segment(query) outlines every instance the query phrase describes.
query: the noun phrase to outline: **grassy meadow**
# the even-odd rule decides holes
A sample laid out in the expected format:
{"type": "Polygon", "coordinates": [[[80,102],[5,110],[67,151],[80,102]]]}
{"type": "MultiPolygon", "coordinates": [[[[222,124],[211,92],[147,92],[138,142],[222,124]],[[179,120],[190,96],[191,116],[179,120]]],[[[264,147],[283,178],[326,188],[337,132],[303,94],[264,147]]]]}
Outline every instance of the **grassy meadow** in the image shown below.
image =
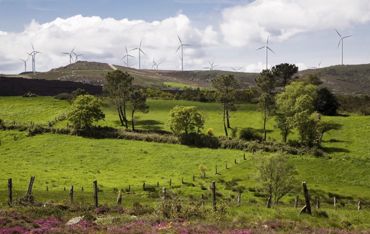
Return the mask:
{"type": "MultiPolygon", "coordinates": [[[[169,180],[172,180],[173,190],[180,194],[197,197],[206,193],[211,181],[215,180],[223,197],[234,199],[236,194],[227,187],[228,182],[245,187],[242,207],[231,207],[230,214],[234,217],[250,220],[286,219],[312,223],[319,226],[326,226],[346,220],[359,228],[370,228],[370,213],[367,209],[360,214],[355,209],[358,200],[370,201],[370,145],[368,144],[370,135],[370,117],[354,116],[344,117],[324,117],[343,126],[340,130],[331,132],[325,136],[324,143],[328,155],[320,158],[308,155],[289,156],[289,160],[297,167],[299,181],[307,181],[311,194],[323,198],[323,206],[328,212],[331,220],[327,221],[316,218],[302,218],[292,206],[293,197],[297,194],[302,196],[299,184],[296,192],[285,198],[281,207],[270,210],[263,208],[266,199],[258,195],[257,167],[262,159],[270,155],[266,153],[246,154],[247,160],[243,160],[243,152],[235,150],[225,150],[199,149],[186,146],[110,139],[91,139],[73,136],[46,134],[27,137],[25,132],[11,131],[0,131],[0,204],[6,206],[7,178],[13,178],[16,197],[24,194],[30,176],[37,176],[34,188],[36,199],[45,200],[68,201],[68,192],[63,190],[74,184],[78,202],[91,204],[92,181],[97,179],[102,190],[101,199],[103,203],[113,204],[116,196],[115,189],[126,189],[130,184],[133,193],[125,195],[124,204],[129,205],[136,199],[149,203],[157,202],[160,198],[150,198],[147,193],[142,191],[143,182],[150,186],[156,186],[157,182],[162,186],[169,187],[169,180]],[[341,212],[336,212],[329,203],[333,194],[346,201],[345,207],[341,207],[341,212]],[[207,178],[200,179],[199,165],[207,166],[207,178]],[[215,175],[216,164],[221,175],[215,175]],[[181,183],[182,177],[186,183],[181,183]],[[226,161],[229,168],[225,168],[226,161]],[[192,180],[194,174],[196,179],[192,180]]],[[[45,125],[56,117],[66,112],[70,104],[50,97],[24,98],[20,97],[0,97],[0,118],[8,122],[15,121],[25,123],[32,122],[45,125]]],[[[138,114],[138,129],[161,129],[168,130],[169,110],[176,105],[197,105],[206,117],[206,130],[211,127],[217,135],[223,135],[221,109],[218,103],[200,103],[184,101],[149,100],[150,112],[146,114],[138,114]]],[[[255,104],[240,105],[237,112],[232,113],[231,124],[239,129],[249,127],[260,129],[262,125],[261,116],[255,104]]],[[[107,118],[98,125],[120,127],[114,109],[107,105],[103,108],[107,118]]],[[[268,125],[270,139],[279,141],[280,137],[272,118],[268,125]]],[[[57,126],[65,126],[67,122],[61,122],[57,126]]],[[[298,137],[293,133],[292,138],[298,137]]]]}

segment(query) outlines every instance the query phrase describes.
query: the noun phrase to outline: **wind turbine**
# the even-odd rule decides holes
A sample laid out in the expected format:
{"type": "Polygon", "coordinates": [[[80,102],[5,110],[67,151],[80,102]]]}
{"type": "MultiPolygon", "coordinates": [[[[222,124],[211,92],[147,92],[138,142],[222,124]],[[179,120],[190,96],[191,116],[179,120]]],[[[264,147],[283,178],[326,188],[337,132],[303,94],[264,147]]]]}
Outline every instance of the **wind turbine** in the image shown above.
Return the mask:
{"type": "Polygon", "coordinates": [[[342,65],[344,65],[344,40],[350,37],[352,37],[352,35],[342,36],[343,35],[339,33],[338,30],[335,30],[337,33],[340,39],[339,38],[338,49],[341,45],[342,54],[341,61],[342,65]]]}
{"type": "Polygon", "coordinates": [[[275,53],[269,46],[269,38],[268,36],[266,43],[267,44],[257,49],[258,50],[260,50],[265,49],[266,53],[266,69],[267,71],[269,67],[268,65],[269,51],[275,54],[275,53]]]}
{"type": "Polygon", "coordinates": [[[242,67],[231,67],[231,68],[234,72],[238,72],[244,68],[242,67]]]}
{"type": "Polygon", "coordinates": [[[182,40],[178,34],[178,39],[180,44],[178,48],[177,47],[177,51],[178,53],[181,49],[181,68],[183,72],[184,70],[184,47],[188,46],[192,46],[189,44],[184,44],[182,40]]]}
{"type": "Polygon", "coordinates": [[[69,56],[70,64],[72,64],[73,59],[73,55],[75,55],[75,51],[74,53],[75,49],[73,49],[69,52],[65,52],[62,54],[67,55],[69,56]]]}
{"type": "Polygon", "coordinates": [[[213,71],[218,65],[217,66],[214,62],[210,61],[207,63],[209,63],[209,67],[205,67],[205,68],[211,70],[209,71],[213,71]]]}
{"type": "Polygon", "coordinates": [[[29,57],[26,58],[28,59],[20,59],[24,64],[24,72],[27,72],[27,62],[29,57]]]}
{"type": "Polygon", "coordinates": [[[34,46],[35,45],[31,44],[32,48],[32,50],[29,54],[28,52],[29,57],[30,55],[32,59],[32,71],[35,75],[36,71],[36,55],[42,53],[38,51],[37,52],[34,48],[34,46]]]}
{"type": "Polygon", "coordinates": [[[82,58],[83,56],[83,54],[78,54],[75,52],[73,52],[73,54],[75,57],[75,62],[77,62],[81,56],[82,58]]]}
{"type": "Polygon", "coordinates": [[[155,70],[159,70],[159,66],[164,62],[161,60],[158,62],[153,58],[152,69],[155,70]]]}
{"type": "Polygon", "coordinates": [[[122,56],[122,60],[126,60],[125,59],[127,60],[125,61],[124,62],[127,67],[129,67],[129,60],[130,58],[134,58],[134,56],[130,55],[127,47],[125,47],[125,53],[123,57],[122,56]]]}
{"type": "Polygon", "coordinates": [[[139,66],[139,71],[141,68],[141,54],[144,54],[145,56],[145,53],[142,49],[142,41],[141,39],[139,47],[132,49],[132,51],[137,50],[138,50],[138,54],[139,66]]]}

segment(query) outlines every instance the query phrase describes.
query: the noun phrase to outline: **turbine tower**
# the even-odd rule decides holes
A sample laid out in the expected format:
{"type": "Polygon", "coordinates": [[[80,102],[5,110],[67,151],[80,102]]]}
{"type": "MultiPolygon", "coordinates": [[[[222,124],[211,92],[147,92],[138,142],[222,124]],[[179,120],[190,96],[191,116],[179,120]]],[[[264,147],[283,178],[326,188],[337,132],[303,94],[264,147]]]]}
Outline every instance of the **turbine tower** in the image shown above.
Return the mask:
{"type": "Polygon", "coordinates": [[[122,58],[122,59],[124,62],[126,66],[126,67],[130,67],[129,64],[129,60],[130,58],[134,58],[134,56],[130,55],[127,47],[125,47],[125,53],[123,57],[122,58]]]}
{"type": "Polygon", "coordinates": [[[179,46],[177,49],[177,51],[178,53],[181,49],[181,70],[184,71],[184,47],[190,46],[190,44],[184,44],[182,40],[178,34],[179,46]]]}
{"type": "Polygon", "coordinates": [[[69,59],[70,63],[68,64],[72,64],[73,60],[73,56],[75,55],[75,51],[74,53],[75,49],[73,49],[69,52],[65,52],[62,54],[70,56],[69,57],[69,59]]]}
{"type": "Polygon", "coordinates": [[[138,57],[139,63],[138,67],[140,71],[141,68],[141,54],[144,54],[145,56],[145,53],[142,49],[142,41],[141,39],[139,47],[132,49],[132,51],[137,50],[138,50],[138,57]]]}
{"type": "Polygon", "coordinates": [[[342,49],[341,54],[342,52],[341,57],[341,64],[344,65],[344,40],[350,37],[352,37],[352,35],[342,36],[343,35],[339,33],[338,30],[335,30],[337,33],[340,39],[339,38],[338,49],[341,45],[341,51],[342,49]]]}
{"type": "Polygon", "coordinates": [[[31,44],[32,48],[32,50],[29,54],[28,52],[29,57],[30,55],[32,59],[32,71],[35,75],[36,71],[36,55],[42,53],[38,51],[37,52],[34,48],[34,46],[35,45],[31,44]]]}
{"type": "Polygon", "coordinates": [[[27,62],[29,57],[25,58],[27,59],[19,59],[23,62],[24,66],[24,72],[27,72],[27,62]]]}
{"type": "Polygon", "coordinates": [[[265,49],[266,55],[266,70],[270,69],[269,68],[268,64],[269,52],[269,51],[275,54],[275,53],[269,46],[269,38],[268,36],[266,43],[267,44],[257,49],[258,50],[260,50],[265,49]]]}

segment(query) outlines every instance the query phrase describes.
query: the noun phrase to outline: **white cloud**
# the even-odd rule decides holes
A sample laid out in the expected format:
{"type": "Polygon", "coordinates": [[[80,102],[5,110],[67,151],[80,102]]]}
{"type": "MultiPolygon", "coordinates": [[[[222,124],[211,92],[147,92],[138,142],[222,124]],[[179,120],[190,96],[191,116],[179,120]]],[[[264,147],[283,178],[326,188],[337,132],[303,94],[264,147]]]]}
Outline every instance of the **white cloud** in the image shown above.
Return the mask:
{"type": "MultiPolygon", "coordinates": [[[[14,63],[19,64],[17,72],[22,71],[22,63],[17,61],[21,58],[25,58],[27,52],[31,51],[31,43],[35,45],[35,49],[42,52],[37,58],[37,69],[43,71],[60,66],[65,65],[69,62],[69,58],[61,53],[75,48],[78,53],[84,54],[84,59],[119,64],[123,53],[125,45],[130,49],[137,47],[142,39],[143,41],[143,49],[146,54],[143,58],[142,64],[147,68],[151,68],[151,62],[153,58],[165,60],[162,68],[166,67],[174,69],[179,67],[179,54],[176,54],[176,49],[178,45],[177,35],[180,35],[185,43],[191,44],[194,47],[185,49],[185,61],[187,68],[194,68],[200,61],[205,54],[204,49],[208,46],[217,44],[218,34],[211,26],[204,29],[200,29],[193,26],[189,18],[182,14],[180,14],[175,17],[168,18],[161,21],[148,22],[140,20],[130,20],[126,19],[118,20],[112,18],[86,17],[79,15],[65,19],[58,18],[51,22],[42,24],[32,21],[21,33],[10,33],[0,32],[0,60],[4,64],[14,63]]],[[[13,70],[1,70],[0,72],[16,72],[13,70]]],[[[137,57],[135,51],[130,52],[137,57]]],[[[137,63],[136,59],[131,62],[137,63]]]]}
{"type": "Polygon", "coordinates": [[[223,19],[220,27],[226,42],[233,46],[244,46],[250,43],[264,41],[269,34],[274,39],[281,41],[291,38],[295,34],[337,28],[342,29],[347,28],[355,24],[365,23],[370,21],[370,0],[271,0],[256,0],[254,2],[229,8],[223,11],[223,19]]]}

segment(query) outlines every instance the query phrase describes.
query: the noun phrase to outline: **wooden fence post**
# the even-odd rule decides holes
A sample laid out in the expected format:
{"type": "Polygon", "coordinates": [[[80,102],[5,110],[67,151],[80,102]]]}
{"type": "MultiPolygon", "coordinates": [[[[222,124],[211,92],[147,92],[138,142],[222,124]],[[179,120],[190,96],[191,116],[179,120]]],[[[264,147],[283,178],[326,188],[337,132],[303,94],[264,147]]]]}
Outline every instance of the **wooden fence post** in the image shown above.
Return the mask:
{"type": "Polygon", "coordinates": [[[237,164],[237,160],[235,158],[234,163],[237,164]]]}
{"type": "Polygon", "coordinates": [[[64,187],[64,191],[66,191],[66,187],[64,187]]]}
{"type": "Polygon", "coordinates": [[[357,209],[359,212],[362,208],[362,205],[361,200],[359,200],[357,205],[357,209]]]}
{"type": "Polygon", "coordinates": [[[216,164],[215,167],[215,174],[218,175],[218,168],[216,164]]]}
{"type": "Polygon", "coordinates": [[[46,186],[46,192],[50,191],[49,190],[48,186],[46,186]]]}
{"type": "Polygon", "coordinates": [[[246,156],[244,152],[243,159],[246,160],[246,156]]]}
{"type": "Polygon", "coordinates": [[[98,200],[98,191],[99,193],[98,187],[98,183],[96,180],[93,182],[94,196],[95,207],[98,208],[99,205],[98,200]]]}
{"type": "Polygon", "coordinates": [[[8,180],[8,205],[11,206],[12,206],[13,202],[13,187],[12,180],[10,177],[8,180]]]}
{"type": "Polygon", "coordinates": [[[201,194],[201,205],[204,206],[204,194],[201,194]]]}
{"type": "Polygon", "coordinates": [[[316,196],[315,199],[315,207],[316,209],[320,209],[320,202],[319,197],[316,196]]]}
{"type": "Polygon", "coordinates": [[[143,191],[147,190],[146,189],[146,185],[144,181],[143,186],[143,191]]]}
{"type": "Polygon", "coordinates": [[[333,205],[336,210],[337,207],[337,200],[335,196],[334,195],[333,201],[333,205]]]}
{"type": "Polygon", "coordinates": [[[181,182],[183,184],[185,184],[183,176],[181,182]]]}
{"type": "Polygon", "coordinates": [[[213,210],[215,211],[217,210],[216,203],[216,182],[213,181],[211,184],[212,198],[212,202],[213,210]]]}
{"type": "Polygon", "coordinates": [[[83,193],[84,191],[84,187],[82,185],[81,190],[83,193]]]}
{"type": "Polygon", "coordinates": [[[27,202],[33,202],[33,198],[32,194],[33,186],[35,179],[35,178],[33,175],[30,179],[27,192],[25,197],[27,202]]]}
{"type": "Polygon", "coordinates": [[[165,200],[166,200],[167,196],[167,190],[164,186],[162,189],[162,197],[163,195],[162,199],[165,200]]]}
{"type": "Polygon", "coordinates": [[[169,185],[172,186],[172,179],[170,177],[169,185]]]}
{"type": "Polygon", "coordinates": [[[117,205],[121,205],[122,203],[122,190],[119,190],[119,191],[116,202],[117,202],[117,205]]]}
{"type": "Polygon", "coordinates": [[[72,185],[69,193],[70,197],[70,201],[72,205],[74,201],[74,186],[72,185]]]}
{"type": "Polygon", "coordinates": [[[228,169],[228,165],[226,161],[225,164],[225,169],[228,169]]]}
{"type": "Polygon", "coordinates": [[[294,208],[298,208],[299,204],[299,196],[297,195],[294,202],[294,208]]]}
{"type": "Polygon", "coordinates": [[[128,188],[128,192],[131,192],[131,186],[129,184],[128,188]]]}
{"type": "Polygon", "coordinates": [[[242,194],[243,193],[239,192],[237,198],[237,204],[240,208],[241,204],[241,198],[242,194]]]}
{"type": "Polygon", "coordinates": [[[300,214],[305,213],[312,215],[310,214],[312,214],[311,209],[310,196],[308,191],[306,182],[304,182],[302,183],[303,189],[305,200],[305,205],[302,209],[300,213],[300,214]]]}
{"type": "Polygon", "coordinates": [[[195,181],[195,176],[194,174],[192,178],[193,182],[195,181]]]}
{"type": "Polygon", "coordinates": [[[266,206],[267,208],[271,208],[272,199],[272,195],[271,194],[268,198],[267,203],[266,201],[266,206]]]}

